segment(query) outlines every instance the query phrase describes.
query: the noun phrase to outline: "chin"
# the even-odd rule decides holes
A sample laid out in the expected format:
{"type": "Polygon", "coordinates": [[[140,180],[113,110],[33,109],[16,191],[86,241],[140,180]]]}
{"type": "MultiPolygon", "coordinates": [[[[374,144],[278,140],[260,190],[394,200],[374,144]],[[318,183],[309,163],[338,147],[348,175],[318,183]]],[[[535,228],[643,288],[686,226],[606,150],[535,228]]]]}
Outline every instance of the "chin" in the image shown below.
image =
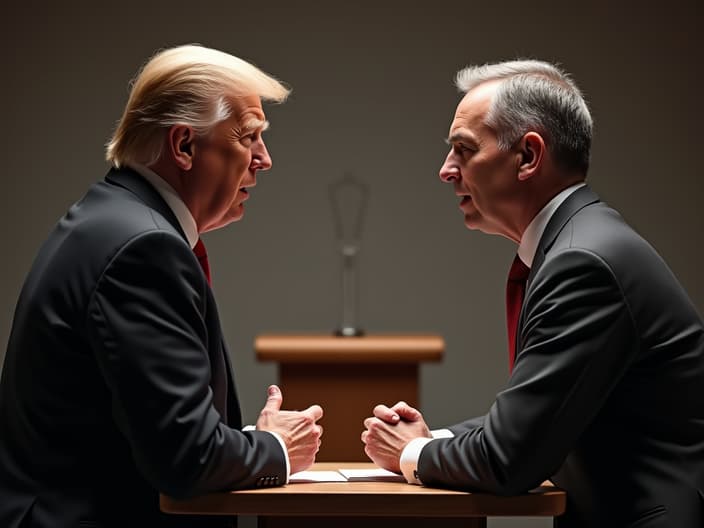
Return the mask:
{"type": "Polygon", "coordinates": [[[219,227],[224,227],[232,223],[235,223],[241,221],[244,215],[243,214],[239,214],[239,215],[229,217],[225,220],[220,223],[219,227]]]}
{"type": "Polygon", "coordinates": [[[220,220],[209,225],[202,231],[207,232],[219,229],[225,227],[230,224],[241,220],[243,216],[243,211],[236,214],[230,215],[221,219],[220,220]]]}
{"type": "Polygon", "coordinates": [[[232,212],[232,214],[230,215],[227,223],[237,222],[241,220],[244,216],[244,207],[241,203],[240,205],[236,206],[232,212]]]}
{"type": "Polygon", "coordinates": [[[476,220],[471,218],[467,216],[465,216],[464,221],[465,226],[467,229],[474,230],[480,230],[480,228],[479,224],[476,220]]]}

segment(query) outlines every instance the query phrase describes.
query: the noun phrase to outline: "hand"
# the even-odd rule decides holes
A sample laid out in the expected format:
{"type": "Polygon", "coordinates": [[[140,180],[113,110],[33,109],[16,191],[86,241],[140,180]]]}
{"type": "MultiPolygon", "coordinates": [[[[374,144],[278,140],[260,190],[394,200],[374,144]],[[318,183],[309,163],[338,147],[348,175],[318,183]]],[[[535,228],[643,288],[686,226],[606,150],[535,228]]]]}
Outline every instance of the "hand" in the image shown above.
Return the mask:
{"type": "Polygon", "coordinates": [[[281,411],[283,396],[278,386],[273,385],[268,388],[268,397],[265,405],[260,414],[256,424],[257,429],[276,433],[281,436],[286,446],[289,458],[291,474],[308,469],[313,463],[320,446],[322,433],[322,427],[315,423],[324,415],[321,406],[313,405],[303,411],[281,411]]]}
{"type": "Polygon", "coordinates": [[[390,408],[384,405],[378,405],[374,408],[373,413],[375,417],[390,424],[398,423],[401,420],[412,422],[422,420],[422,414],[416,409],[410,406],[405,401],[400,401],[390,408]]]}
{"type": "Polygon", "coordinates": [[[365,453],[374,463],[383,468],[400,474],[400,459],[402,451],[411,440],[420,437],[432,437],[431,433],[420,412],[401,401],[390,408],[383,405],[377,405],[374,410],[374,416],[364,420],[365,431],[361,433],[361,439],[365,446],[365,453]]]}

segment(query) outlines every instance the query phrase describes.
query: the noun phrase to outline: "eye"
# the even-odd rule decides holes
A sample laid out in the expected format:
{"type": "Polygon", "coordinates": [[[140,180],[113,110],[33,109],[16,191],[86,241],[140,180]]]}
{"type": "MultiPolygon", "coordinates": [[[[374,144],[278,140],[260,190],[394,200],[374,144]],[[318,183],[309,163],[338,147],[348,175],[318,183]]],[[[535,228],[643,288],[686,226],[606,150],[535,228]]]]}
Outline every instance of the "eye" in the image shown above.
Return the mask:
{"type": "Polygon", "coordinates": [[[462,143],[456,143],[452,145],[452,148],[455,153],[459,155],[464,155],[462,156],[468,155],[474,152],[476,150],[462,143]]]}
{"type": "Polygon", "coordinates": [[[248,147],[250,146],[258,140],[260,136],[260,131],[256,131],[245,135],[240,138],[240,142],[245,146],[248,147]]]}

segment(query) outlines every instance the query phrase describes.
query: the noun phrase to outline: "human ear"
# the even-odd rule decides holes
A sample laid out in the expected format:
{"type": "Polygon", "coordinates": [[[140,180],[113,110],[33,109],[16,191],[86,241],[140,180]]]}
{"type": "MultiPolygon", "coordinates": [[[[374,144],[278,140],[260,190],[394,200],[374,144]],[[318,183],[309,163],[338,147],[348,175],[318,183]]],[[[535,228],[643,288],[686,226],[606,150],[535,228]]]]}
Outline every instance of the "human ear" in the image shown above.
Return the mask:
{"type": "Polygon", "coordinates": [[[528,132],[520,139],[519,144],[518,180],[522,181],[527,180],[535,174],[541,165],[543,157],[545,153],[545,143],[542,137],[537,132],[528,132]]]}
{"type": "Polygon", "coordinates": [[[174,125],[169,129],[167,139],[168,151],[173,160],[180,169],[189,171],[193,163],[194,147],[195,149],[194,141],[195,135],[192,127],[185,125],[174,125]]]}

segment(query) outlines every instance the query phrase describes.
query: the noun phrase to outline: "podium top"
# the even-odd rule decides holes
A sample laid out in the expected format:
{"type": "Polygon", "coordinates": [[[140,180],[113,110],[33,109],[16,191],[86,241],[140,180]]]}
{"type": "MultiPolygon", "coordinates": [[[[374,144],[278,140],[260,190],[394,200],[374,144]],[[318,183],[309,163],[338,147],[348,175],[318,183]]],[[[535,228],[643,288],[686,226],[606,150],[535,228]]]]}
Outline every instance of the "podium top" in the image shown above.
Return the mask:
{"type": "Polygon", "coordinates": [[[445,346],[444,339],[438,335],[421,334],[387,335],[366,335],[358,337],[341,337],[329,335],[295,335],[261,335],[256,337],[254,344],[257,359],[261,361],[277,361],[283,363],[415,363],[423,361],[441,361],[445,346]]]}

